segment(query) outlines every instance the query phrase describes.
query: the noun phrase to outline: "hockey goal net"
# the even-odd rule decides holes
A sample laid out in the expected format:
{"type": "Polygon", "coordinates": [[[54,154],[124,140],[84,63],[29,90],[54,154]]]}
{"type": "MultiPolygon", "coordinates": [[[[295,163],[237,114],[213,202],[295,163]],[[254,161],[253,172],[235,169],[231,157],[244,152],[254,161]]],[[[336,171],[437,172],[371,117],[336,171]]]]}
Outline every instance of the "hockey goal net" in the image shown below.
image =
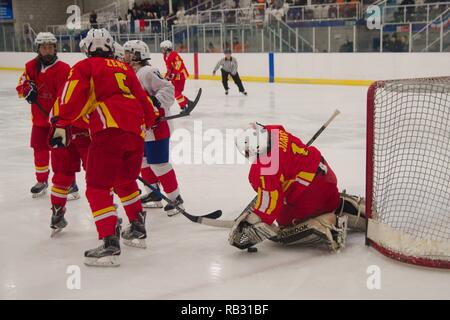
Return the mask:
{"type": "Polygon", "coordinates": [[[367,150],[366,193],[366,214],[368,218],[367,243],[386,255],[404,262],[433,267],[450,268],[450,77],[381,81],[376,82],[368,89],[367,106],[367,150]]]}

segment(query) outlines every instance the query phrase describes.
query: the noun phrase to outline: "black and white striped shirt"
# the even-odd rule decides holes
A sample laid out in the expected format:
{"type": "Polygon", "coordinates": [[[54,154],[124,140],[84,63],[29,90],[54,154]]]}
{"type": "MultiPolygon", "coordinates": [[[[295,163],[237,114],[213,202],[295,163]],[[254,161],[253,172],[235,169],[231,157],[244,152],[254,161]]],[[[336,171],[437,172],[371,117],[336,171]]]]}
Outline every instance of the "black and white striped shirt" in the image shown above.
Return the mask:
{"type": "Polygon", "coordinates": [[[237,60],[235,58],[231,57],[230,59],[224,58],[219,61],[214,69],[214,72],[216,72],[220,67],[225,71],[234,75],[236,74],[238,66],[237,60]]]}

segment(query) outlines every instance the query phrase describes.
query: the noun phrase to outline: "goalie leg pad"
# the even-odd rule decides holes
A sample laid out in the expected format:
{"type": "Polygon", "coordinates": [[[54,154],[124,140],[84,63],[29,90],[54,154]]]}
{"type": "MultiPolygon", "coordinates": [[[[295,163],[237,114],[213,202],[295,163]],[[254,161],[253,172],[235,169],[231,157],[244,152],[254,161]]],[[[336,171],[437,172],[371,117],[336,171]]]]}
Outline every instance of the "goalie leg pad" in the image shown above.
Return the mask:
{"type": "Polygon", "coordinates": [[[338,217],[333,213],[327,213],[320,216],[312,218],[306,221],[298,223],[290,227],[287,227],[280,230],[277,240],[281,243],[287,245],[303,245],[308,246],[313,245],[315,246],[325,244],[333,251],[337,251],[344,246],[346,237],[346,217],[338,217]]]}
{"type": "Polygon", "coordinates": [[[340,195],[340,202],[338,207],[335,213],[340,216],[344,215],[348,217],[348,227],[351,229],[364,232],[366,231],[365,199],[364,198],[352,195],[346,194],[345,189],[340,195]]]}

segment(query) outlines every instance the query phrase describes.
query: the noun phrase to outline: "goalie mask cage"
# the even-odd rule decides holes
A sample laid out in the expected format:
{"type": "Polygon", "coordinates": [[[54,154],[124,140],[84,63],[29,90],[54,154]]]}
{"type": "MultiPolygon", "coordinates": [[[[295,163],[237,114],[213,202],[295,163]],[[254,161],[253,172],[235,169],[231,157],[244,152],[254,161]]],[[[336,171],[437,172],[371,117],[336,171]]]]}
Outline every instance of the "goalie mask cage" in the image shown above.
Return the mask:
{"type": "Polygon", "coordinates": [[[431,267],[450,268],[450,77],[380,81],[373,83],[368,90],[367,103],[366,211],[367,224],[366,244],[371,245],[385,255],[404,262],[431,267]]]}

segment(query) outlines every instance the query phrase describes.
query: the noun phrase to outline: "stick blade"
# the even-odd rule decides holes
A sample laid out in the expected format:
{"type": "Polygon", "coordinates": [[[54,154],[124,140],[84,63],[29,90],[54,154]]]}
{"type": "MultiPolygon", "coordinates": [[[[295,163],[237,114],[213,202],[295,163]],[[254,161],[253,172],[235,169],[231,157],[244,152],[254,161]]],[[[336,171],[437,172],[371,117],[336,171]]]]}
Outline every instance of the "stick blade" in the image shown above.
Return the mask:
{"type": "Polygon", "coordinates": [[[202,217],[203,218],[213,219],[217,219],[222,216],[222,212],[221,210],[217,210],[213,212],[202,217]]]}

